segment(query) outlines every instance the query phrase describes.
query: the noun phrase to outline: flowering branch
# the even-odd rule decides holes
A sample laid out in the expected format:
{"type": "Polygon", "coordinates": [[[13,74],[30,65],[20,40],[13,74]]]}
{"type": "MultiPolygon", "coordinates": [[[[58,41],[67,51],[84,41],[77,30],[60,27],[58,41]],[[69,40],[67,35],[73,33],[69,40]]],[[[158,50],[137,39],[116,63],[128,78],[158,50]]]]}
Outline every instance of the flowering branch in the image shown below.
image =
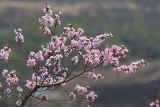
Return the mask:
{"type": "Polygon", "coordinates": [[[87,78],[95,80],[95,81],[104,78],[103,74],[98,73],[94,73],[95,69],[100,66],[106,67],[109,65],[113,67],[113,71],[120,73],[126,73],[124,74],[132,73],[136,72],[138,69],[143,67],[148,64],[148,61],[142,59],[138,61],[134,62],[127,66],[122,64],[120,67],[119,60],[121,58],[125,58],[126,54],[127,54],[128,50],[124,45],[119,46],[117,45],[107,45],[104,49],[100,50],[99,48],[103,42],[113,37],[112,33],[105,33],[97,36],[93,38],[93,37],[88,38],[87,36],[84,36],[84,30],[81,28],[76,29],[70,24],[63,29],[62,33],[56,34],[56,28],[62,24],[60,18],[61,12],[54,12],[46,2],[46,6],[43,10],[44,15],[38,19],[41,26],[41,30],[44,37],[50,37],[50,41],[46,45],[42,46],[38,52],[28,52],[24,49],[23,45],[24,41],[24,37],[21,28],[14,29],[15,35],[15,40],[18,45],[24,52],[27,57],[26,60],[16,59],[18,60],[12,59],[8,59],[11,52],[11,48],[7,45],[2,49],[0,51],[0,61],[8,62],[9,61],[13,62],[16,61],[26,61],[26,65],[28,68],[32,68],[33,72],[31,78],[32,79],[22,80],[22,78],[16,75],[16,70],[9,71],[6,69],[3,70],[2,75],[5,80],[8,86],[4,87],[3,83],[0,83],[0,90],[4,96],[12,97],[13,93],[12,90],[12,86],[17,87],[16,91],[18,95],[18,99],[16,103],[18,107],[27,107],[30,102],[33,98],[37,99],[41,101],[50,101],[47,94],[44,93],[54,88],[59,87],[65,91],[68,96],[70,101],[76,101],[77,98],[81,96],[83,97],[87,104],[87,107],[90,107],[90,103],[94,102],[98,96],[94,91],[90,90],[89,86],[86,87],[76,84],[75,88],[70,92],[64,90],[63,86],[74,79],[82,76],[87,73],[87,78]],[[81,62],[84,67],[84,70],[77,74],[73,74],[81,62]],[[64,60],[73,65],[73,68],[69,68],[64,64],[64,60]],[[34,95],[38,92],[42,92],[42,95],[36,96],[34,95]]]}

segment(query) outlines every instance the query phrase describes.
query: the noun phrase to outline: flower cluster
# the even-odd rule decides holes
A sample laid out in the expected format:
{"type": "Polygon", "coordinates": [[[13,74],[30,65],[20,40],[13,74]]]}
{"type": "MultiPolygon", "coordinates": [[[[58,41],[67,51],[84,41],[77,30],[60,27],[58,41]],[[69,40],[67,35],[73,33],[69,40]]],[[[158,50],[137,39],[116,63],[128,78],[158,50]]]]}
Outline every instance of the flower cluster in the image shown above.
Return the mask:
{"type": "Polygon", "coordinates": [[[22,88],[18,86],[17,89],[18,92],[21,93],[23,92],[23,89],[22,88]]]}
{"type": "Polygon", "coordinates": [[[122,65],[118,67],[113,68],[113,71],[115,71],[119,73],[123,73],[127,74],[136,72],[138,69],[143,67],[148,64],[148,62],[142,59],[135,62],[132,62],[130,65],[126,66],[127,65],[122,65]]]}
{"type": "Polygon", "coordinates": [[[24,42],[24,38],[22,33],[22,29],[18,28],[14,30],[15,34],[16,34],[15,39],[15,41],[19,44],[23,43],[24,42]]]}
{"type": "Polygon", "coordinates": [[[96,47],[100,46],[101,43],[105,41],[105,40],[113,37],[114,36],[110,33],[105,33],[103,34],[102,34],[98,36],[92,40],[92,47],[94,48],[98,48],[96,47]]]}
{"type": "Polygon", "coordinates": [[[7,61],[9,59],[9,55],[11,52],[11,50],[8,45],[6,46],[4,46],[4,48],[0,50],[0,59],[5,60],[3,61],[7,61]]]}
{"type": "Polygon", "coordinates": [[[12,85],[17,85],[19,81],[18,76],[17,78],[15,70],[12,70],[10,73],[8,70],[4,69],[2,73],[2,74],[9,86],[12,85]]]}
{"type": "Polygon", "coordinates": [[[88,72],[87,75],[88,78],[96,81],[100,79],[103,79],[105,77],[99,73],[97,74],[96,74],[92,72],[88,72]]]}
{"type": "Polygon", "coordinates": [[[67,27],[64,27],[63,35],[67,37],[69,39],[73,39],[75,37],[80,37],[84,32],[85,31],[81,28],[79,28],[78,27],[77,32],[75,28],[74,29],[70,23],[67,27]]]}
{"type": "Polygon", "coordinates": [[[85,64],[89,66],[94,65],[100,63],[101,60],[104,60],[102,58],[102,54],[100,50],[98,49],[94,49],[90,50],[87,50],[86,54],[83,55],[84,61],[85,59],[85,64]]]}
{"type": "Polygon", "coordinates": [[[43,50],[45,51],[45,56],[46,56],[50,54],[51,54],[51,53],[53,50],[57,52],[60,52],[60,50],[65,48],[65,46],[66,38],[64,37],[52,36],[51,41],[47,44],[47,48],[43,50]]]}
{"type": "Polygon", "coordinates": [[[4,95],[5,95],[9,97],[13,96],[12,95],[11,89],[9,88],[8,88],[4,90],[4,95]]]}
{"type": "Polygon", "coordinates": [[[39,23],[42,25],[43,29],[43,34],[46,36],[50,35],[52,31],[51,32],[51,27],[53,27],[55,25],[56,26],[61,24],[60,17],[61,12],[57,13],[58,14],[53,14],[53,11],[50,6],[46,4],[46,8],[42,10],[44,11],[43,12],[46,14],[40,18],[39,19],[39,23]]]}
{"type": "Polygon", "coordinates": [[[155,101],[150,103],[150,107],[160,107],[160,105],[159,100],[157,100],[155,101]]]}
{"type": "Polygon", "coordinates": [[[36,81],[32,81],[26,80],[26,84],[24,85],[28,88],[26,89],[33,90],[34,89],[36,85],[36,81]]]}
{"type": "Polygon", "coordinates": [[[25,64],[29,67],[33,67],[32,68],[36,66],[36,61],[40,61],[39,62],[44,60],[43,52],[40,50],[36,53],[34,52],[30,52],[30,55],[28,57],[27,64],[25,64]]]}
{"type": "Polygon", "coordinates": [[[88,91],[88,87],[84,87],[77,84],[74,89],[79,95],[83,95],[87,93],[88,91]]]}
{"type": "Polygon", "coordinates": [[[105,66],[109,64],[113,65],[114,66],[118,66],[119,64],[119,59],[121,56],[125,57],[127,52],[128,52],[128,50],[125,46],[121,45],[122,46],[113,45],[109,45],[111,46],[107,46],[103,52],[104,61],[103,66],[105,66]]]}
{"type": "Polygon", "coordinates": [[[70,99],[73,101],[75,101],[76,100],[78,96],[85,96],[86,101],[89,103],[96,101],[94,100],[98,97],[97,93],[96,95],[94,91],[90,91],[88,86],[86,87],[81,86],[77,84],[74,89],[74,92],[70,92],[69,95],[70,99]]]}
{"type": "Polygon", "coordinates": [[[90,102],[94,102],[95,100],[98,96],[99,95],[95,94],[96,93],[92,91],[90,92],[86,95],[86,98],[89,103],[90,102]]]}
{"type": "Polygon", "coordinates": [[[36,63],[35,54],[34,52],[30,52],[30,54],[28,58],[26,66],[27,65],[29,67],[35,67],[36,63]]]}
{"type": "Polygon", "coordinates": [[[74,56],[71,60],[74,65],[76,65],[79,61],[79,60],[78,56],[74,56]]]}
{"type": "Polygon", "coordinates": [[[2,72],[2,75],[6,81],[7,85],[2,85],[0,81],[0,90],[4,97],[5,96],[12,97],[13,95],[13,93],[12,88],[15,87],[16,89],[17,94],[18,92],[18,97],[20,98],[22,94],[20,93],[23,93],[23,89],[19,86],[19,82],[20,80],[16,74],[16,71],[14,70],[10,71],[10,72],[6,69],[5,68],[2,72]]]}
{"type": "Polygon", "coordinates": [[[45,95],[42,95],[40,99],[43,101],[49,100],[48,99],[48,95],[44,94],[45,95]]]}

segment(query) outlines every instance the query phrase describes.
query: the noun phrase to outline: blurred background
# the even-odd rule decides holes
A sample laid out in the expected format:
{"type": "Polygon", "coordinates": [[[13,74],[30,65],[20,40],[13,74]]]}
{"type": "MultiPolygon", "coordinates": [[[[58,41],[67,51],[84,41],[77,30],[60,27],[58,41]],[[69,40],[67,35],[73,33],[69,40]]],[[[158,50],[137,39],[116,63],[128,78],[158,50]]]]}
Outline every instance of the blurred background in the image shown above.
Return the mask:
{"type": "MultiPolygon", "coordinates": [[[[61,30],[71,22],[75,28],[81,27],[84,28],[86,35],[91,36],[96,36],[103,33],[108,32],[113,34],[114,38],[107,42],[107,44],[123,44],[127,46],[130,51],[127,57],[123,62],[127,64],[128,63],[134,60],[134,61],[141,58],[152,58],[150,65],[146,68],[140,71],[135,74],[129,75],[120,75],[118,76],[109,69],[104,69],[100,68],[96,70],[99,71],[106,75],[106,78],[95,83],[91,81],[87,83],[90,84],[99,96],[99,97],[92,107],[146,107],[143,97],[146,96],[151,99],[155,97],[155,87],[160,84],[160,20],[160,0],[54,0],[47,1],[55,10],[59,10],[63,13],[61,18],[62,22],[62,26],[58,29],[61,30]]],[[[17,26],[22,28],[24,33],[25,41],[24,47],[28,51],[37,51],[43,43],[46,43],[47,39],[44,38],[40,32],[38,21],[38,19],[42,14],[42,9],[45,7],[44,2],[47,0],[0,0],[0,49],[7,43],[11,46],[12,52],[11,59],[23,59],[24,55],[22,51],[18,49],[14,39],[14,33],[13,31],[17,26]]],[[[21,75],[25,75],[24,78],[29,76],[31,69],[26,69],[25,62],[10,62],[10,69],[15,69],[21,75]]],[[[57,105],[45,103],[37,105],[37,107],[42,107],[48,105],[48,107],[68,107],[82,107],[83,104],[79,102],[75,104],[55,104],[57,105]]],[[[7,102],[9,107],[10,104],[14,104],[11,100],[7,101],[4,99],[0,99],[0,107],[5,107],[7,102]]],[[[0,70],[7,66],[1,63],[0,70]]],[[[58,97],[61,95],[57,92],[52,95],[58,97]]],[[[86,83],[85,80],[81,81],[86,83]]],[[[76,80],[79,82],[81,80],[76,80]]]]}

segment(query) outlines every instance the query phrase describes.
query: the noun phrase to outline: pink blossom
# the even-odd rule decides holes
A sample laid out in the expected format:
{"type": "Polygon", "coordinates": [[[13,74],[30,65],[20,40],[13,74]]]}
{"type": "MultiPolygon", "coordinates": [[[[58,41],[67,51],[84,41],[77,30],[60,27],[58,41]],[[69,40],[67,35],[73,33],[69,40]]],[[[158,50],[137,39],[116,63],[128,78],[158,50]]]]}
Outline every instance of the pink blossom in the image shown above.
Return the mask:
{"type": "Polygon", "coordinates": [[[36,63],[36,60],[34,58],[30,58],[27,60],[27,64],[25,64],[29,67],[35,67],[36,63]]]}
{"type": "Polygon", "coordinates": [[[47,76],[48,74],[48,69],[46,67],[42,67],[39,71],[40,74],[43,78],[47,76]]]}
{"type": "Polygon", "coordinates": [[[47,4],[46,8],[44,9],[43,10],[44,13],[47,14],[52,15],[53,13],[53,12],[50,5],[47,4]]]}
{"type": "Polygon", "coordinates": [[[8,88],[4,90],[4,95],[7,95],[5,96],[11,97],[12,95],[11,90],[12,89],[8,88]]]}
{"type": "Polygon", "coordinates": [[[157,100],[155,101],[150,103],[150,107],[160,107],[160,105],[159,100],[157,100]]]}
{"type": "Polygon", "coordinates": [[[71,54],[73,50],[72,46],[66,46],[64,50],[64,55],[67,57],[71,54]]]}
{"type": "Polygon", "coordinates": [[[104,77],[104,76],[100,74],[96,74],[92,72],[88,72],[87,78],[88,77],[90,79],[92,79],[96,81],[99,79],[105,78],[104,77]]]}
{"type": "Polygon", "coordinates": [[[19,28],[18,28],[14,30],[15,34],[16,34],[15,39],[16,42],[20,44],[24,42],[24,38],[22,32],[23,31],[19,28]]]}
{"type": "Polygon", "coordinates": [[[18,92],[22,93],[23,91],[23,89],[22,88],[18,86],[17,89],[18,92]]]}
{"type": "Polygon", "coordinates": [[[41,50],[38,50],[40,51],[35,54],[35,58],[39,61],[43,61],[44,60],[43,53],[41,50]]]}
{"type": "Polygon", "coordinates": [[[77,93],[82,95],[87,93],[88,92],[88,88],[86,87],[81,86],[77,84],[75,88],[74,89],[77,93]]]}
{"type": "Polygon", "coordinates": [[[145,60],[142,59],[131,63],[130,65],[126,66],[127,65],[122,65],[118,67],[113,68],[113,71],[117,71],[115,72],[122,73],[120,72],[127,74],[136,72],[137,70],[145,66],[147,63],[145,60]]]}
{"type": "Polygon", "coordinates": [[[62,12],[54,13],[54,14],[53,16],[53,11],[49,5],[47,4],[45,9],[43,9],[44,14],[40,19],[39,17],[39,22],[42,26],[43,30],[43,34],[46,36],[51,34],[52,32],[50,28],[54,25],[57,26],[57,25],[61,25],[60,17],[61,13],[62,12]]]}
{"type": "Polygon", "coordinates": [[[45,15],[40,18],[39,17],[39,22],[42,26],[47,27],[45,26],[49,27],[52,27],[54,23],[54,21],[53,17],[48,14],[45,14],[45,15]]]}
{"type": "Polygon", "coordinates": [[[74,56],[71,60],[74,65],[76,65],[78,62],[78,56],[74,56]]]}
{"type": "Polygon", "coordinates": [[[98,96],[99,95],[95,94],[96,93],[92,91],[90,92],[86,95],[86,97],[87,101],[92,102],[96,101],[95,100],[98,96]]]}
{"type": "Polygon", "coordinates": [[[105,33],[103,34],[98,36],[94,38],[93,37],[92,43],[92,47],[94,48],[98,48],[96,47],[100,46],[101,43],[104,42],[105,39],[112,38],[114,36],[110,33],[105,33]]]}
{"type": "Polygon", "coordinates": [[[77,41],[73,39],[72,41],[71,39],[71,44],[73,47],[74,48],[76,49],[74,50],[80,50],[82,47],[82,45],[77,41]]]}
{"type": "Polygon", "coordinates": [[[34,81],[34,83],[37,79],[37,77],[35,73],[33,73],[32,76],[32,81],[34,81]]]}
{"type": "Polygon", "coordinates": [[[3,77],[5,78],[7,83],[9,84],[7,85],[16,85],[17,84],[19,80],[17,76],[16,75],[15,70],[13,70],[10,72],[7,71],[9,70],[4,69],[2,73],[3,77]]]}
{"type": "Polygon", "coordinates": [[[9,55],[11,52],[11,50],[8,45],[4,47],[4,48],[0,50],[0,59],[5,60],[3,61],[7,61],[9,59],[9,55]]]}
{"type": "Polygon", "coordinates": [[[55,60],[61,60],[63,57],[63,55],[61,54],[56,54],[54,57],[55,60]]]}
{"type": "Polygon", "coordinates": [[[55,13],[55,19],[54,23],[55,25],[59,25],[60,27],[61,23],[60,16],[62,13],[60,10],[56,15],[55,13]]]}
{"type": "Polygon", "coordinates": [[[67,37],[68,39],[72,39],[75,35],[76,37],[76,31],[69,23],[68,27],[64,27],[64,30],[63,35],[67,37]]]}
{"type": "Polygon", "coordinates": [[[25,85],[29,90],[33,90],[35,88],[36,84],[36,82],[32,81],[26,80],[26,84],[25,85]]]}
{"type": "Polygon", "coordinates": [[[17,100],[19,101],[16,101],[16,105],[19,107],[22,103],[21,100],[17,100]]]}
{"type": "Polygon", "coordinates": [[[43,97],[39,98],[43,101],[47,101],[48,99],[48,95],[45,94],[41,96],[43,97]]]}
{"type": "Polygon", "coordinates": [[[39,77],[36,73],[33,73],[32,76],[32,82],[36,82],[36,84],[39,84],[41,77],[40,79],[40,75],[39,77]]]}
{"type": "Polygon", "coordinates": [[[72,101],[76,100],[76,94],[74,92],[70,92],[69,95],[69,97],[72,101]]]}
{"type": "Polygon", "coordinates": [[[94,65],[99,63],[101,61],[101,57],[102,57],[101,51],[100,51],[97,49],[94,49],[86,51],[86,54],[83,55],[84,61],[85,59],[85,64],[88,64],[88,66],[94,65]]]}
{"type": "Polygon", "coordinates": [[[89,40],[86,36],[81,36],[79,37],[78,38],[78,39],[81,44],[84,48],[86,51],[88,48],[85,47],[87,46],[88,47],[89,44],[91,44],[90,38],[89,40]]]}
{"type": "Polygon", "coordinates": [[[6,69],[4,69],[2,73],[3,77],[6,78],[7,78],[8,74],[8,70],[6,69]]]}
{"type": "Polygon", "coordinates": [[[89,104],[85,107],[91,107],[89,104]]]}
{"type": "MultiPolygon", "coordinates": [[[[60,83],[64,81],[66,79],[63,77],[57,77],[56,82],[56,83],[60,83]]],[[[66,83],[62,84],[62,86],[66,85],[64,84],[66,83]]]]}
{"type": "Polygon", "coordinates": [[[127,52],[128,52],[127,48],[122,45],[123,46],[112,45],[111,46],[107,46],[102,53],[103,53],[103,57],[104,63],[103,61],[103,66],[108,66],[106,65],[110,64],[114,66],[118,66],[119,64],[119,60],[121,56],[125,57],[127,52]]]}
{"type": "Polygon", "coordinates": [[[57,53],[58,51],[59,53],[60,49],[64,49],[65,45],[65,38],[54,36],[52,36],[51,41],[49,44],[48,42],[47,49],[53,51],[51,50],[56,50],[57,53]]]}
{"type": "Polygon", "coordinates": [[[45,79],[44,84],[45,85],[50,85],[54,83],[52,82],[54,82],[52,77],[49,76],[49,77],[45,79]]]}
{"type": "Polygon", "coordinates": [[[78,28],[77,32],[76,33],[76,37],[82,36],[82,35],[84,32],[85,31],[81,28],[78,28]]]}
{"type": "Polygon", "coordinates": [[[49,27],[45,26],[43,30],[43,34],[46,36],[50,35],[51,33],[51,29],[49,27]]]}

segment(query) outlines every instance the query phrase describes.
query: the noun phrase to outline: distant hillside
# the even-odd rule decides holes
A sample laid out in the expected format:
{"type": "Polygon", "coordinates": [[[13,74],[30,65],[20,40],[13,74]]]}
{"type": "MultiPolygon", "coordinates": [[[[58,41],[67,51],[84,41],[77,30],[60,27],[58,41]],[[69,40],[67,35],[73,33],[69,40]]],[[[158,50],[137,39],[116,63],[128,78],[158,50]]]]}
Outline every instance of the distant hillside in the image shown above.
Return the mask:
{"type": "MultiPolygon", "coordinates": [[[[138,58],[141,57],[150,57],[154,59],[160,58],[160,50],[159,46],[160,36],[160,20],[159,22],[160,16],[160,5],[159,0],[144,0],[113,0],[101,1],[100,2],[86,1],[80,1],[77,3],[72,4],[68,2],[58,4],[53,2],[54,1],[49,1],[54,8],[63,12],[62,18],[62,22],[66,25],[69,23],[73,23],[73,25],[77,27],[81,27],[85,28],[86,34],[89,36],[94,36],[106,32],[111,32],[115,36],[111,43],[121,44],[124,43],[131,51],[130,56],[138,58]]],[[[34,1],[36,2],[26,1],[15,1],[12,0],[8,1],[0,1],[0,32],[12,31],[17,26],[26,26],[27,30],[26,34],[31,30],[38,29],[38,25],[33,25],[32,21],[36,22],[41,15],[41,11],[44,7],[44,2],[34,1]],[[31,24],[33,29],[30,28],[31,24]]],[[[40,35],[36,32],[26,37],[32,39],[34,35],[40,35]]],[[[58,0],[56,1],[62,1],[58,0]]],[[[33,40],[28,40],[31,41],[33,40]]]]}

